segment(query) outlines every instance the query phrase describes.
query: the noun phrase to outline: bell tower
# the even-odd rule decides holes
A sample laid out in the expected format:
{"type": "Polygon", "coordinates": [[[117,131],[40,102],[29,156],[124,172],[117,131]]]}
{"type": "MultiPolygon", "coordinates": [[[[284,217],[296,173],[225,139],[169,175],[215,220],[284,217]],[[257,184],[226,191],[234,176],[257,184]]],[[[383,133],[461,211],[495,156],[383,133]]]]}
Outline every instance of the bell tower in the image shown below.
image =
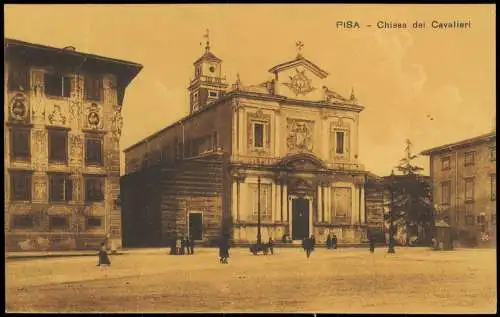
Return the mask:
{"type": "Polygon", "coordinates": [[[222,60],[215,56],[210,50],[209,32],[208,29],[205,35],[206,43],[204,54],[194,62],[194,76],[188,88],[190,96],[190,113],[196,112],[222,96],[225,92],[228,86],[221,70],[222,60]]]}

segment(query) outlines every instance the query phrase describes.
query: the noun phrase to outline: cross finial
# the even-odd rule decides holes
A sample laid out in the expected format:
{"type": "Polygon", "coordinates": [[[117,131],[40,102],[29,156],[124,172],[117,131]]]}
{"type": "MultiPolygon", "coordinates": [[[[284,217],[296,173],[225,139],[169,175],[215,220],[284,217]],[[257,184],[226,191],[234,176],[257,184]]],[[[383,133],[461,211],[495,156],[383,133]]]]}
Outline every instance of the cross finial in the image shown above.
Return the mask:
{"type": "Polygon", "coordinates": [[[301,52],[304,46],[303,42],[301,41],[297,41],[296,44],[297,52],[297,56],[301,56],[301,52]]]}
{"type": "Polygon", "coordinates": [[[210,46],[209,33],[209,29],[206,29],[206,33],[205,33],[204,37],[206,40],[206,42],[205,51],[208,52],[210,51],[210,46]]]}

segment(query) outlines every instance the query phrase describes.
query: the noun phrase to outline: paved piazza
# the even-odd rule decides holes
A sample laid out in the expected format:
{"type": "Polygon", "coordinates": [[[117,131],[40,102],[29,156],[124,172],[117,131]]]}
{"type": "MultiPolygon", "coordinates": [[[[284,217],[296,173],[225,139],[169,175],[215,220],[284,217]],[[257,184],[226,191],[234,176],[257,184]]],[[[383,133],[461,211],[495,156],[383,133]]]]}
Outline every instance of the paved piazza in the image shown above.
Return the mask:
{"type": "Polygon", "coordinates": [[[111,256],[112,266],[106,271],[96,266],[97,257],[85,256],[77,257],[12,260],[7,261],[7,312],[54,312],[286,312],[396,312],[475,313],[496,311],[496,249],[461,249],[450,252],[437,252],[422,248],[397,248],[395,255],[387,255],[385,249],[377,249],[373,256],[366,249],[316,250],[309,260],[300,249],[282,249],[274,256],[253,256],[245,249],[232,249],[229,264],[218,264],[217,249],[196,249],[193,256],[168,256],[165,249],[136,250],[122,255],[111,256]]]}

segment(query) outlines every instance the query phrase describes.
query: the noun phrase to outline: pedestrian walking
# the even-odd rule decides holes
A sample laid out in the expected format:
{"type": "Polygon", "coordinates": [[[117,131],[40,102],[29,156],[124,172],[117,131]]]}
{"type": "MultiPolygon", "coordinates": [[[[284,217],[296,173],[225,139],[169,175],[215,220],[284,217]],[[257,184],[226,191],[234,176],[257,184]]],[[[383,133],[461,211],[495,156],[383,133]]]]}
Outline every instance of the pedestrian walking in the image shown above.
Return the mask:
{"type": "Polygon", "coordinates": [[[176,255],[180,255],[181,253],[182,247],[182,243],[181,239],[176,239],[176,255]]]}
{"type": "Polygon", "coordinates": [[[316,242],[314,235],[311,235],[310,240],[311,238],[311,250],[314,251],[316,242]]]}
{"type": "Polygon", "coordinates": [[[332,243],[331,241],[332,247],[333,249],[337,249],[337,237],[334,233],[332,237],[332,243]]]}
{"type": "Polygon", "coordinates": [[[306,252],[306,257],[309,258],[313,249],[312,244],[313,246],[313,242],[312,238],[304,238],[304,248],[306,252]]]}
{"type": "Polygon", "coordinates": [[[106,250],[106,245],[103,241],[100,245],[100,248],[98,254],[98,262],[97,266],[110,266],[111,264],[109,257],[106,250]]]}
{"type": "Polygon", "coordinates": [[[192,255],[193,253],[194,255],[194,241],[191,236],[189,239],[188,237],[188,244],[187,242],[188,250],[188,254],[192,255]]]}
{"type": "Polygon", "coordinates": [[[332,246],[332,238],[330,234],[330,233],[327,235],[326,244],[327,249],[330,249],[332,246]]]}
{"type": "Polygon", "coordinates": [[[270,236],[269,238],[268,245],[269,250],[270,250],[272,256],[274,254],[273,251],[274,242],[272,238],[270,236]]]}
{"type": "Polygon", "coordinates": [[[369,244],[370,252],[370,253],[374,253],[375,249],[375,239],[373,235],[374,234],[368,233],[369,244]]]}
{"type": "Polygon", "coordinates": [[[223,236],[222,238],[221,236],[221,241],[219,243],[219,254],[220,260],[219,258],[219,263],[224,264],[228,264],[227,260],[229,257],[229,240],[227,237],[223,236]]]}

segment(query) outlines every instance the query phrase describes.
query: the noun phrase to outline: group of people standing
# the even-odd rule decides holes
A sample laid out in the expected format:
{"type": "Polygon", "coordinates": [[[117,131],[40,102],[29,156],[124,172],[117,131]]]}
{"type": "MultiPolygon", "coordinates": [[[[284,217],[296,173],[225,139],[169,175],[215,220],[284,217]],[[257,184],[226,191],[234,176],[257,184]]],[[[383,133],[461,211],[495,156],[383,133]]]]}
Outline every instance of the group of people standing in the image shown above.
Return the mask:
{"type": "Polygon", "coordinates": [[[190,255],[194,254],[194,240],[189,238],[187,236],[181,239],[175,239],[175,245],[172,245],[170,253],[172,255],[190,255]]]}
{"type": "Polygon", "coordinates": [[[334,233],[333,235],[328,234],[327,237],[326,241],[326,245],[327,249],[336,249],[337,247],[337,237],[334,233]]]}

